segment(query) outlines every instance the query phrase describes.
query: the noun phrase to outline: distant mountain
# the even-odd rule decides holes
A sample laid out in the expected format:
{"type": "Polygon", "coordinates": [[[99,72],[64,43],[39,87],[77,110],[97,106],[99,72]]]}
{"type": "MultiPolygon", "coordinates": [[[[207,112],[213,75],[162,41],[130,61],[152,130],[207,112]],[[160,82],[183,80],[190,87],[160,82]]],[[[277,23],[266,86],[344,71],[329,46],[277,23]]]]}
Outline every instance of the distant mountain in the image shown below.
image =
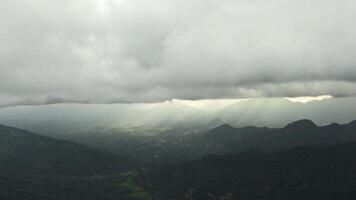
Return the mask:
{"type": "Polygon", "coordinates": [[[237,153],[249,150],[257,150],[265,152],[271,152],[304,145],[315,145],[334,144],[352,141],[356,141],[356,121],[342,125],[334,123],[324,126],[317,126],[313,121],[304,119],[290,123],[283,128],[272,128],[249,126],[242,128],[236,128],[228,124],[224,124],[215,128],[208,130],[202,130],[195,133],[183,133],[185,129],[172,129],[157,135],[152,134],[151,136],[125,134],[115,130],[107,132],[98,130],[87,134],[76,134],[71,138],[67,138],[93,147],[114,153],[124,154],[132,158],[141,163],[167,163],[197,159],[206,154],[218,154],[237,153]]]}
{"type": "Polygon", "coordinates": [[[261,98],[249,99],[230,104],[209,103],[204,106],[195,107],[183,101],[170,101],[158,103],[154,106],[153,104],[107,104],[103,105],[83,104],[64,104],[33,106],[16,106],[0,108],[0,121],[9,125],[53,137],[60,138],[81,132],[88,131],[98,126],[112,128],[128,128],[139,127],[143,130],[146,128],[168,128],[183,127],[198,128],[202,127],[213,128],[226,123],[230,124],[236,127],[255,126],[264,126],[273,128],[282,127],[289,122],[301,119],[312,119],[318,126],[323,126],[333,122],[344,123],[356,118],[356,114],[355,97],[344,97],[342,98],[332,98],[319,101],[311,101],[306,103],[292,102],[284,98],[261,98]]]}
{"type": "Polygon", "coordinates": [[[219,117],[217,118],[215,118],[210,121],[207,126],[209,127],[207,128],[215,128],[224,124],[225,124],[219,117]]]}
{"type": "Polygon", "coordinates": [[[198,136],[185,142],[187,143],[191,143],[191,146],[195,146],[200,149],[201,152],[210,153],[217,153],[221,154],[228,153],[235,153],[252,149],[264,151],[275,151],[297,146],[307,145],[333,144],[351,141],[356,141],[356,121],[347,124],[341,125],[334,123],[326,126],[318,127],[315,123],[310,120],[300,120],[289,124],[283,128],[277,128],[273,129],[267,128],[262,128],[251,126],[243,128],[235,128],[226,124],[210,130],[204,135],[198,136]]]}
{"type": "Polygon", "coordinates": [[[319,125],[329,124],[333,122],[345,123],[356,118],[356,106],[354,106],[355,98],[351,97],[343,98],[332,98],[319,101],[311,101],[306,103],[294,102],[281,98],[271,98],[251,99],[239,102],[224,108],[217,113],[215,115],[221,118],[225,122],[233,125],[239,127],[254,125],[257,126],[280,127],[289,122],[304,118],[311,119],[319,125]]]}
{"type": "Polygon", "coordinates": [[[85,175],[108,174],[123,171],[130,164],[129,160],[121,156],[111,154],[76,143],[67,141],[54,139],[11,127],[0,125],[0,174],[13,173],[22,173],[60,175],[85,175]]]}
{"type": "Polygon", "coordinates": [[[310,130],[318,128],[316,124],[313,121],[305,119],[303,120],[296,121],[287,125],[284,129],[287,131],[299,131],[310,130]]]}
{"type": "Polygon", "coordinates": [[[271,129],[266,128],[260,128],[252,126],[250,126],[242,128],[235,128],[228,124],[224,124],[209,131],[203,136],[202,135],[203,140],[207,140],[212,142],[223,141],[227,142],[229,141],[238,140],[242,138],[244,136],[253,136],[259,133],[263,133],[271,129]]]}
{"type": "Polygon", "coordinates": [[[198,160],[169,166],[161,167],[154,170],[148,175],[144,174],[145,179],[156,186],[156,193],[159,193],[160,199],[183,200],[213,200],[217,199],[232,200],[273,200],[277,199],[300,200],[332,200],[336,199],[341,200],[351,200],[356,198],[356,170],[356,142],[331,146],[327,145],[321,146],[304,146],[273,153],[264,153],[256,151],[248,151],[240,154],[219,156],[213,155],[208,155],[198,160]]]}

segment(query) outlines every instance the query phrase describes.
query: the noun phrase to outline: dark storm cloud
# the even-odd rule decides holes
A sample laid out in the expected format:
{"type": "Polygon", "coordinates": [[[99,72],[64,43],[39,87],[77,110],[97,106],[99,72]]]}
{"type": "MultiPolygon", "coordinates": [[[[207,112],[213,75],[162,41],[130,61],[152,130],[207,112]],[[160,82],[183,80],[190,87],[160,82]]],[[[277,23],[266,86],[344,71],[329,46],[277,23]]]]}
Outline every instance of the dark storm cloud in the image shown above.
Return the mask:
{"type": "Polygon", "coordinates": [[[329,94],[336,96],[356,96],[356,29],[354,22],[356,15],[356,4],[350,0],[333,1],[329,0],[274,0],[270,1],[254,0],[228,0],[224,1],[210,0],[159,0],[155,1],[141,0],[69,0],[57,1],[35,0],[1,0],[0,5],[0,105],[53,103],[60,102],[92,102],[96,103],[160,101],[173,98],[190,99],[258,97],[271,96],[301,96],[329,94]]]}

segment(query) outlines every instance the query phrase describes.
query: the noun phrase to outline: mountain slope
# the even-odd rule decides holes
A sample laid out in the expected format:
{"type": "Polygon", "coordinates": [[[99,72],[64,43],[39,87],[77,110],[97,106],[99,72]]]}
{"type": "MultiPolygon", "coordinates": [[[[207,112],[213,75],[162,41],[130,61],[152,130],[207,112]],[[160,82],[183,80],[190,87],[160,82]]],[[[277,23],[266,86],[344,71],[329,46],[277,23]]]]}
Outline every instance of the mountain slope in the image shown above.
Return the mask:
{"type": "Polygon", "coordinates": [[[125,154],[140,162],[147,163],[154,163],[186,161],[199,158],[206,154],[216,154],[237,153],[252,149],[268,152],[276,151],[303,145],[316,145],[341,143],[351,141],[356,141],[356,121],[346,124],[340,125],[335,123],[321,127],[316,126],[311,120],[300,120],[289,124],[283,128],[271,128],[250,126],[242,128],[236,128],[226,124],[212,129],[208,131],[202,130],[201,132],[189,134],[174,134],[181,133],[183,129],[170,130],[166,133],[153,136],[143,136],[124,134],[115,131],[103,132],[99,130],[95,130],[92,134],[75,135],[77,138],[68,138],[92,147],[115,153],[125,154]]]}
{"type": "Polygon", "coordinates": [[[18,129],[0,125],[0,173],[28,173],[37,174],[68,175],[83,175],[106,174],[121,171],[129,165],[129,161],[122,157],[106,153],[77,143],[54,139],[18,129]]]}
{"type": "Polygon", "coordinates": [[[356,198],[356,180],[356,142],[342,144],[331,146],[305,146],[272,153],[263,153],[256,151],[250,151],[239,154],[219,156],[206,156],[200,160],[159,168],[146,177],[148,182],[152,179],[162,199],[187,199],[202,200],[223,199],[230,200],[234,199],[245,200],[266,200],[281,199],[298,200],[302,199],[307,200],[323,200],[344,199],[350,200],[356,198]]]}
{"type": "Polygon", "coordinates": [[[297,146],[306,145],[334,144],[352,141],[356,141],[356,130],[355,121],[348,124],[341,125],[337,124],[331,124],[327,126],[319,127],[309,120],[300,120],[289,124],[283,128],[278,128],[274,129],[253,127],[253,126],[242,128],[235,128],[228,125],[224,125],[211,130],[206,134],[192,140],[191,145],[202,148],[202,151],[208,153],[217,153],[221,154],[226,153],[236,153],[252,149],[267,151],[275,151],[297,146]]]}

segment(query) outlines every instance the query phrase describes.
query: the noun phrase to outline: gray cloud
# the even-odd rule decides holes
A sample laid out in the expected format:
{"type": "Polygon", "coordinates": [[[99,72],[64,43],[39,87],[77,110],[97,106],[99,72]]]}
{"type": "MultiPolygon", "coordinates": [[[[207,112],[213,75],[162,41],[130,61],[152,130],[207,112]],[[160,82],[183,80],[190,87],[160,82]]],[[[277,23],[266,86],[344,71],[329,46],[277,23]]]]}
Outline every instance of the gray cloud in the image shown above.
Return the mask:
{"type": "Polygon", "coordinates": [[[155,1],[141,0],[65,0],[61,1],[33,0],[1,0],[0,5],[0,105],[25,104],[35,104],[59,102],[90,102],[95,103],[159,101],[174,98],[188,99],[323,95],[328,94],[336,96],[356,96],[356,28],[353,23],[356,17],[356,3],[350,0],[333,1],[329,0],[274,0],[270,1],[254,0],[228,0],[224,1],[210,0],[159,0],[155,1]]]}

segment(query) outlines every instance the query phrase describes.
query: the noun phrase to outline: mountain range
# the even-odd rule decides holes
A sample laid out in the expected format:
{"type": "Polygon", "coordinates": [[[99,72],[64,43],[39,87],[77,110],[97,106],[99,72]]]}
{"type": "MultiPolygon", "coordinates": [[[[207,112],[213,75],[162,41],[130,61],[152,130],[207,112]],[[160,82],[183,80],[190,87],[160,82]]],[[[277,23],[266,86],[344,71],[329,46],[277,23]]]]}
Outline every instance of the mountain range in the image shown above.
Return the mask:
{"type": "Polygon", "coordinates": [[[287,124],[284,128],[273,128],[250,126],[240,128],[236,128],[228,124],[224,124],[212,129],[208,130],[203,129],[194,133],[186,134],[182,134],[180,129],[170,130],[157,135],[134,135],[115,129],[99,129],[90,132],[73,134],[65,139],[71,140],[103,150],[108,152],[127,155],[142,162],[150,163],[175,162],[197,159],[206,154],[215,154],[238,153],[252,149],[267,152],[271,152],[303,145],[317,145],[334,144],[352,141],[356,141],[356,121],[351,122],[344,124],[333,123],[325,126],[317,126],[313,121],[304,119],[287,124]]]}
{"type": "Polygon", "coordinates": [[[356,198],[356,180],[356,142],[344,143],[346,144],[313,146],[302,146],[271,153],[265,153],[258,151],[247,151],[242,153],[230,155],[208,155],[198,160],[163,167],[156,169],[149,174],[142,175],[146,180],[156,186],[159,199],[180,200],[254,200],[273,200],[277,199],[300,200],[332,200],[337,199],[350,200],[356,198]]]}
{"type": "Polygon", "coordinates": [[[19,172],[24,173],[54,175],[95,175],[110,174],[116,172],[121,172],[129,166],[130,161],[125,156],[121,156],[108,153],[80,144],[73,142],[55,139],[33,133],[19,129],[6,126],[0,124],[0,173],[4,174],[5,173],[19,172]]]}
{"type": "Polygon", "coordinates": [[[355,133],[356,127],[356,121],[341,125],[336,123],[324,126],[318,126],[310,120],[304,120],[306,119],[296,121],[287,125],[283,128],[270,128],[249,126],[244,128],[235,128],[229,125],[223,125],[209,131],[204,135],[198,137],[195,141],[196,142],[195,146],[210,146],[205,150],[211,153],[218,153],[239,152],[251,149],[254,149],[264,151],[272,151],[281,150],[295,146],[308,145],[333,144],[341,143],[351,141],[356,141],[356,137],[355,133]]]}
{"type": "Polygon", "coordinates": [[[250,126],[242,128],[238,128],[225,124],[204,132],[192,134],[165,134],[149,136],[110,132],[112,136],[98,129],[96,134],[85,135],[88,140],[78,137],[76,142],[56,139],[8,126],[0,125],[0,199],[9,200],[21,199],[36,200],[85,200],[89,199],[158,200],[268,200],[276,199],[305,200],[330,200],[334,199],[347,200],[355,199],[356,175],[356,121],[341,125],[336,123],[324,126],[318,126],[310,120],[303,119],[290,123],[282,128],[271,128],[250,126]]]}
{"type": "MultiPolygon", "coordinates": [[[[345,97],[343,98],[334,98],[310,101],[305,103],[295,102],[282,98],[272,98],[250,99],[227,104],[216,108],[213,104],[202,107],[195,107],[188,104],[183,101],[173,101],[154,104],[123,104],[101,105],[89,105],[69,104],[34,106],[18,106],[3,108],[0,109],[0,121],[9,125],[39,133],[49,136],[59,137],[63,135],[86,131],[98,127],[119,128],[123,129],[141,127],[144,131],[148,128],[177,128],[188,127],[195,128],[208,127],[214,119],[220,119],[221,122],[230,124],[236,127],[255,126],[264,126],[276,128],[280,128],[291,121],[295,121],[299,119],[312,119],[317,125],[322,126],[335,122],[340,123],[346,123],[356,118],[356,108],[354,105],[355,97],[345,97]]],[[[142,130],[142,134],[146,133],[142,130]]]]}

